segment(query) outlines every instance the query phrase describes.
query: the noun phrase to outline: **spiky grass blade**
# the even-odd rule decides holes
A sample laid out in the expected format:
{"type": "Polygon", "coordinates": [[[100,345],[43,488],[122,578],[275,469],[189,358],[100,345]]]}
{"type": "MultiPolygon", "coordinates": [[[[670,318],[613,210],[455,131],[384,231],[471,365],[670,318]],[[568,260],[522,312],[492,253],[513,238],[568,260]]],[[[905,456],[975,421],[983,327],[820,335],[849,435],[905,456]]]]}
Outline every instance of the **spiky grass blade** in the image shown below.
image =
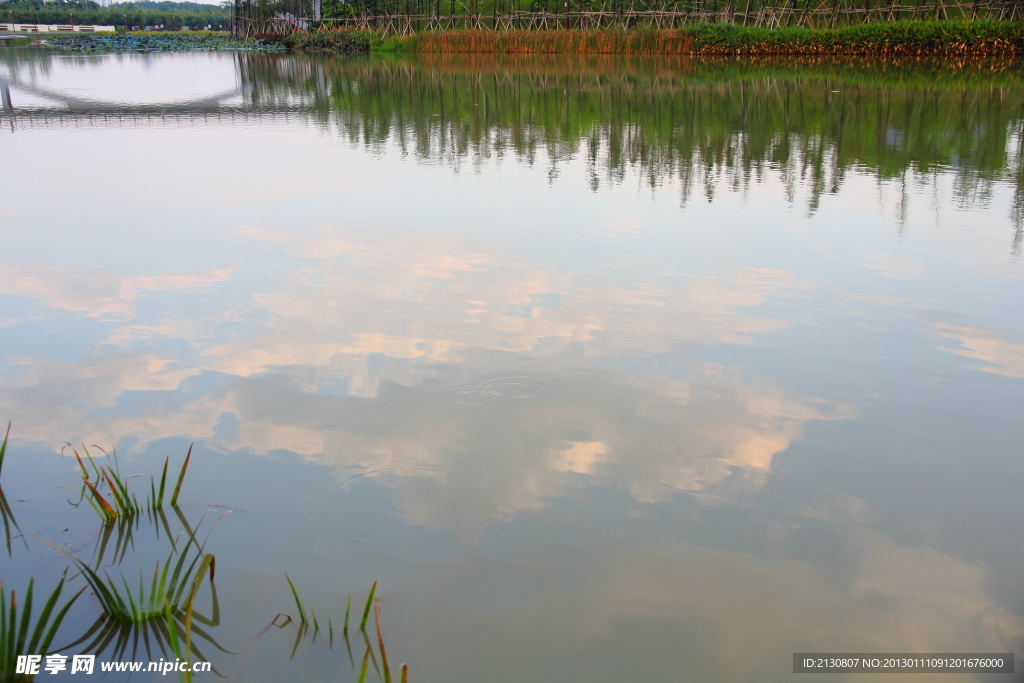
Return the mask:
{"type": "Polygon", "coordinates": [[[163,466],[160,481],[159,488],[155,494],[152,507],[157,508],[162,507],[163,503],[166,481],[169,460],[169,456],[165,458],[165,462],[163,466]]]}
{"type": "Polygon", "coordinates": [[[377,585],[375,581],[369,593],[364,609],[360,626],[360,631],[365,632],[377,585]]]}
{"type": "MultiPolygon", "coordinates": [[[[132,477],[123,477],[120,472],[116,457],[116,451],[106,454],[111,464],[107,466],[97,466],[88,450],[83,444],[82,451],[93,469],[92,474],[86,466],[82,456],[76,449],[72,450],[79,464],[83,481],[83,496],[105,521],[110,521],[122,516],[129,517],[145,510],[153,511],[162,509],[167,485],[169,458],[165,458],[161,472],[159,486],[154,478],[150,476],[150,491],[144,506],[139,501],[137,495],[129,491],[128,480],[132,477]]],[[[175,505],[186,474],[191,454],[191,446],[180,471],[171,500],[172,505],[175,505]]]]}
{"type": "Polygon", "coordinates": [[[285,576],[296,604],[297,609],[299,613],[300,622],[304,625],[307,624],[307,620],[304,609],[296,589],[289,576],[285,572],[285,576]]]}
{"type": "Polygon", "coordinates": [[[2,581],[0,581],[0,669],[7,675],[15,670],[16,661],[19,655],[40,654],[47,652],[54,637],[68,610],[81,594],[84,588],[76,593],[54,614],[54,610],[59,601],[64,587],[66,578],[66,573],[51,592],[32,628],[32,608],[34,588],[34,579],[30,579],[24,595],[24,602],[20,609],[20,620],[18,601],[15,591],[11,591],[9,604],[2,581]]]}
{"type": "MultiPolygon", "coordinates": [[[[51,621],[50,615],[59,597],[58,591],[51,595],[38,619],[36,631],[33,635],[28,652],[47,652],[66,614],[73,604],[86,588],[83,587],[72,596],[61,608],[51,621]],[[44,633],[42,629],[49,620],[50,628],[44,633]]],[[[65,579],[62,577],[60,585],[62,587],[65,579]]]]}
{"type": "Polygon", "coordinates": [[[107,519],[112,520],[117,517],[117,513],[112,505],[110,505],[93,484],[87,480],[83,481],[93,495],[93,499],[103,511],[102,513],[107,519]]]}
{"type": "Polygon", "coordinates": [[[181,487],[183,483],[190,460],[193,446],[190,444],[186,457],[181,469],[174,489],[170,500],[171,506],[176,505],[181,487]]]}
{"type": "Polygon", "coordinates": [[[401,676],[400,683],[408,683],[408,669],[407,665],[403,663],[401,666],[401,676]]]}
{"type": "Polygon", "coordinates": [[[9,435],[11,427],[11,422],[9,421],[3,441],[0,444],[0,474],[2,474],[2,471],[8,443],[9,435]]]}

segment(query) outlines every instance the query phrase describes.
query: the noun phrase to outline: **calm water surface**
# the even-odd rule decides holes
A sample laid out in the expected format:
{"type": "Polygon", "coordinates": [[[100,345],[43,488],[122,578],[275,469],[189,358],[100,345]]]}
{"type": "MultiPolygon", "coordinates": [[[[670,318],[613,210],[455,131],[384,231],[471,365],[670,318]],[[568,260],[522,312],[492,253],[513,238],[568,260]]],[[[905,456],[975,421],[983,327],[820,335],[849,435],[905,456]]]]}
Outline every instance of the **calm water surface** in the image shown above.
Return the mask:
{"type": "MultiPolygon", "coordinates": [[[[0,51],[0,360],[0,417],[14,424],[2,482],[21,529],[90,559],[102,540],[96,515],[76,502],[76,464],[60,455],[65,442],[116,446],[124,474],[151,474],[169,454],[174,468],[196,443],[181,509],[190,523],[210,532],[221,618],[209,631],[231,655],[203,646],[228,681],[356,680],[340,631],[347,595],[360,605],[376,580],[390,661],[409,663],[412,681],[789,681],[793,651],[1018,652],[1024,644],[1024,263],[1022,259],[1024,71],[1013,65],[461,57],[332,60],[222,53],[90,56],[0,51]],[[296,642],[294,625],[262,632],[278,612],[293,613],[284,571],[335,634],[296,642]]],[[[5,587],[54,582],[68,560],[32,537],[0,558],[5,587]]],[[[124,560],[102,558],[112,576],[136,577],[167,556],[166,534],[143,521],[124,560]]],[[[75,641],[101,613],[93,599],[78,602],[55,645],[75,641]]],[[[350,644],[356,670],[366,647],[359,635],[350,644]]],[[[943,680],[1021,680],[948,674],[943,680]]]]}

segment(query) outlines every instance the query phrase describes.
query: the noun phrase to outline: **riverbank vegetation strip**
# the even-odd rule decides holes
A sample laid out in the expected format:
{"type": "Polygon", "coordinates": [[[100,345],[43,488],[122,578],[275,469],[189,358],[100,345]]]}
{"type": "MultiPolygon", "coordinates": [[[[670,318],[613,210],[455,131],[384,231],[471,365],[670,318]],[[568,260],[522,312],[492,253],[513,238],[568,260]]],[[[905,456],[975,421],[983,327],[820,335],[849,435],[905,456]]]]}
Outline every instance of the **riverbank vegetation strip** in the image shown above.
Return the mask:
{"type": "Polygon", "coordinates": [[[884,24],[867,24],[829,28],[785,27],[773,28],[753,27],[730,24],[697,24],[676,29],[592,30],[563,29],[514,31],[467,30],[427,31],[404,36],[385,37],[357,31],[322,29],[288,36],[287,42],[294,49],[329,52],[355,52],[368,50],[429,53],[609,54],[668,55],[1016,55],[1024,53],[1024,22],[986,21],[903,21],[884,24]]]}
{"type": "Polygon", "coordinates": [[[111,25],[129,30],[135,27],[160,26],[167,30],[202,29],[227,30],[231,28],[230,14],[222,5],[191,2],[140,0],[133,2],[110,3],[104,6],[90,0],[8,0],[0,5],[0,21],[20,24],[89,25],[111,25]]]}

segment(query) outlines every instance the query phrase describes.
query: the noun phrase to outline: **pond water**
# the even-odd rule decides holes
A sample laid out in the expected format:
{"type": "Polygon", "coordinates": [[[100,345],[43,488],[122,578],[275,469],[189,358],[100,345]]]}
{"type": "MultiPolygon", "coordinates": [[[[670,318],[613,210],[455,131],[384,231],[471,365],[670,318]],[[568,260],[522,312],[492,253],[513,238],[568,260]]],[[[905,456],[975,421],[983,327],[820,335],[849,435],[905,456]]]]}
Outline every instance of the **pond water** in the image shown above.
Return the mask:
{"type": "MultiPolygon", "coordinates": [[[[367,643],[353,625],[349,644],[339,635],[349,595],[355,622],[375,580],[390,667],[406,662],[413,682],[789,681],[794,652],[1015,652],[1024,646],[1024,262],[1022,258],[1024,71],[1013,62],[905,62],[454,56],[326,59],[250,54],[83,55],[7,50],[0,53],[0,352],[0,418],[13,422],[1,482],[21,534],[0,557],[5,589],[22,591],[31,575],[47,592],[72,562],[37,537],[133,583],[166,558],[186,519],[215,556],[219,620],[199,646],[231,682],[356,680],[367,643]],[[141,500],[168,455],[172,479],[194,443],[177,513],[116,529],[103,552],[100,518],[80,500],[81,477],[65,443],[111,449],[141,500]],[[298,617],[284,572],[321,626],[315,640],[276,614],[298,617]]],[[[115,660],[113,645],[70,647],[102,613],[88,593],[73,606],[53,646],[115,660]]],[[[944,680],[1020,681],[1014,676],[950,674],[944,680]]],[[[204,586],[196,608],[211,618],[211,595],[204,586]]],[[[871,680],[931,680],[930,675],[879,675],[871,680]]]]}

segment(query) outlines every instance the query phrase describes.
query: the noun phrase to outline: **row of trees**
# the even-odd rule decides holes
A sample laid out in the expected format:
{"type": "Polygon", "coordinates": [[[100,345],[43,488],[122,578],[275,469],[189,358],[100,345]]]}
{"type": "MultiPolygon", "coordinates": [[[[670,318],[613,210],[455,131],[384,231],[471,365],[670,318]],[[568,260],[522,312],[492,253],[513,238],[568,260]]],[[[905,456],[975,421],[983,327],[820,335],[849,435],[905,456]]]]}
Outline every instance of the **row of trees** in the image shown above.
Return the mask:
{"type": "Polygon", "coordinates": [[[149,26],[162,25],[166,28],[176,30],[183,26],[204,28],[208,25],[218,30],[228,30],[230,26],[230,4],[222,6],[189,2],[126,2],[103,7],[90,0],[10,0],[0,5],[0,20],[14,23],[73,24],[83,24],[125,26],[149,26]]]}

